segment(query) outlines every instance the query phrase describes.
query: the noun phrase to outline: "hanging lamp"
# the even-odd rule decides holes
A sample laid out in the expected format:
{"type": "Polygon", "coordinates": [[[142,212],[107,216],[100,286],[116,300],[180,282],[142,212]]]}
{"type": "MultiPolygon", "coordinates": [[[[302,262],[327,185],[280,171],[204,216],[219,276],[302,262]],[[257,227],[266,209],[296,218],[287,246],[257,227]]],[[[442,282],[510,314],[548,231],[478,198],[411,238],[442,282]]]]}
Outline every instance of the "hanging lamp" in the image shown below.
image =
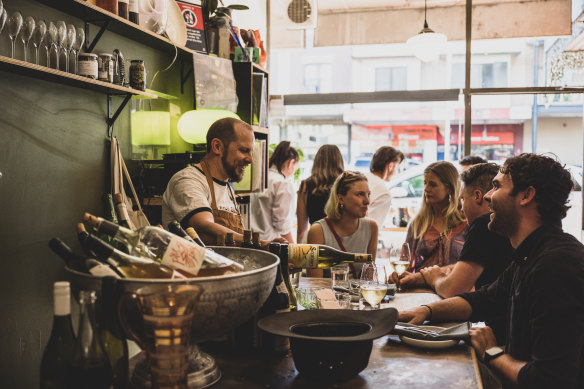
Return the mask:
{"type": "Polygon", "coordinates": [[[439,56],[447,40],[446,35],[434,32],[433,30],[429,28],[426,18],[427,8],[427,0],[425,0],[424,13],[424,25],[422,30],[416,35],[408,39],[406,43],[407,45],[412,51],[417,58],[425,62],[435,61],[439,56]]]}

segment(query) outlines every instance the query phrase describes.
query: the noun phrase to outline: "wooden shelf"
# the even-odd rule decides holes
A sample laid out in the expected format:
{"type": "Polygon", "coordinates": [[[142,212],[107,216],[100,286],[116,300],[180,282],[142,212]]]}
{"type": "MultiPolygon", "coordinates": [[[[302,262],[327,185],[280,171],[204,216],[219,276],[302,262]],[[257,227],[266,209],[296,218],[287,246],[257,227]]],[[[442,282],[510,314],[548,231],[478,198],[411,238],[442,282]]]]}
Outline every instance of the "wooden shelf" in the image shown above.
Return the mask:
{"type": "Polygon", "coordinates": [[[39,79],[67,85],[83,89],[87,89],[111,95],[141,95],[153,99],[157,99],[156,95],[130,88],[121,86],[106,82],[90,79],[89,78],[42,66],[2,56],[0,56],[0,69],[22,75],[39,79]]]}
{"type": "Polygon", "coordinates": [[[143,28],[136,24],[131,22],[83,0],[35,0],[38,2],[93,24],[109,22],[107,30],[115,33],[158,50],[166,52],[174,55],[175,47],[178,52],[178,58],[189,58],[192,62],[192,55],[196,52],[183,46],[176,45],[168,39],[143,28]]]}
{"type": "Polygon", "coordinates": [[[266,135],[270,134],[269,133],[269,129],[264,127],[260,127],[255,125],[252,125],[252,126],[254,133],[258,133],[266,135]]]}

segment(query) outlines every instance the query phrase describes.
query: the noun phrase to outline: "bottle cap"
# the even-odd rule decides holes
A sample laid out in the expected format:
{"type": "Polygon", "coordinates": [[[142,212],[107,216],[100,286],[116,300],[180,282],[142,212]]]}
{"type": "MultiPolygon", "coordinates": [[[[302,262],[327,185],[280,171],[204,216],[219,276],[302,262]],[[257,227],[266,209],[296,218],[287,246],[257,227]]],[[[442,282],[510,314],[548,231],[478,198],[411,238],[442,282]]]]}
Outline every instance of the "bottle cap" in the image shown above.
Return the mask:
{"type": "Polygon", "coordinates": [[[54,283],[54,295],[57,296],[70,295],[70,283],[67,281],[59,281],[54,283]]]}

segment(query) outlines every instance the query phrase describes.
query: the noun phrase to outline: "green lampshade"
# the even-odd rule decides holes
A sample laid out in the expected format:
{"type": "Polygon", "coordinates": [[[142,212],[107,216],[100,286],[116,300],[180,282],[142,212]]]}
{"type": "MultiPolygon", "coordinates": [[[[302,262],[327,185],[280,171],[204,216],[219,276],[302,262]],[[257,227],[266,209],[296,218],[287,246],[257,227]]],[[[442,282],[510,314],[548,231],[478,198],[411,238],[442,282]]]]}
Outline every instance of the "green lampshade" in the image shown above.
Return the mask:
{"type": "Polygon", "coordinates": [[[210,126],[216,121],[220,119],[229,117],[239,119],[238,115],[230,111],[221,109],[198,109],[185,112],[180,118],[177,125],[179,134],[186,142],[194,144],[201,143],[206,143],[206,135],[210,126]]]}
{"type": "Polygon", "coordinates": [[[131,113],[131,140],[133,145],[141,146],[146,145],[170,145],[170,113],[163,111],[136,111],[131,113]]]}

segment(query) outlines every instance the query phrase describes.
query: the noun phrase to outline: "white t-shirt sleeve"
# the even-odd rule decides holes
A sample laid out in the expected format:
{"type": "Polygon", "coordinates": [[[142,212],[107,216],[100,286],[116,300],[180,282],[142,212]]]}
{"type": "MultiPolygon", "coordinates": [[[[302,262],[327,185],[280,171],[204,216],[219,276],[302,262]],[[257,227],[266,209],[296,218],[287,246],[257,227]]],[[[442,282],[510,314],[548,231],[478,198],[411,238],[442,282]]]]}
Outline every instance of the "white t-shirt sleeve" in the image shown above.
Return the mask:
{"type": "Polygon", "coordinates": [[[296,195],[293,183],[288,180],[285,180],[274,183],[274,197],[272,203],[272,226],[274,230],[280,234],[286,234],[292,230],[293,222],[293,216],[295,215],[296,195]]]}
{"type": "Polygon", "coordinates": [[[171,180],[163,197],[163,200],[166,206],[175,219],[180,222],[187,216],[196,212],[205,210],[211,212],[210,195],[207,183],[202,181],[205,177],[198,174],[182,174],[171,180]]]}

